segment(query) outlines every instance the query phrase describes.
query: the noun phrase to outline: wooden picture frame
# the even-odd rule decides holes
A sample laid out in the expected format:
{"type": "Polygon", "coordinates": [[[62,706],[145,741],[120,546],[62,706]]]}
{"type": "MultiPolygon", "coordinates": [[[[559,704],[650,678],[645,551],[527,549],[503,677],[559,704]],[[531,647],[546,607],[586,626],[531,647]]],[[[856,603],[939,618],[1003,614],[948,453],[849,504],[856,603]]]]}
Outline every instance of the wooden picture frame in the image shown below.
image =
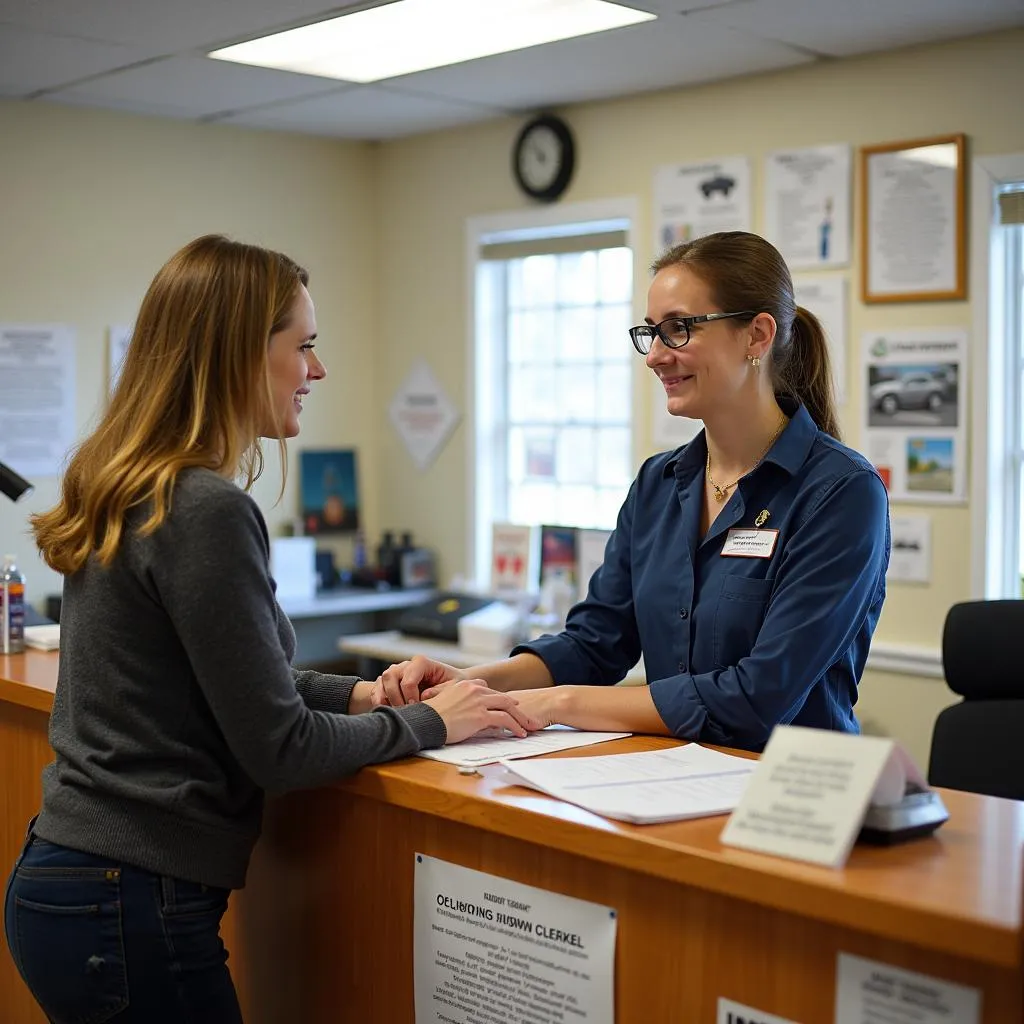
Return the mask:
{"type": "Polygon", "coordinates": [[[965,134],[953,134],[865,147],[860,149],[861,298],[866,303],[960,300],[967,298],[965,159],[965,134]]]}

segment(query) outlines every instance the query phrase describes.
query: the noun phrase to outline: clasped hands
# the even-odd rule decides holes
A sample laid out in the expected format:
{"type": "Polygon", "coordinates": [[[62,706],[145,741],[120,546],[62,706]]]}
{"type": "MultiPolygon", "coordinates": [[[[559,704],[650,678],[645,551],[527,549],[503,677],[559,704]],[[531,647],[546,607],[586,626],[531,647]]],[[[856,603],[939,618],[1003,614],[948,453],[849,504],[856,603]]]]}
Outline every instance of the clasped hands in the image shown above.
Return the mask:
{"type": "Polygon", "coordinates": [[[507,693],[492,689],[483,679],[469,677],[464,670],[418,655],[410,660],[391,665],[373,684],[370,696],[370,707],[390,706],[397,707],[421,701],[429,704],[443,719],[447,732],[446,743],[452,744],[477,735],[498,735],[506,731],[520,738],[554,723],[554,688],[523,690],[507,693]]]}

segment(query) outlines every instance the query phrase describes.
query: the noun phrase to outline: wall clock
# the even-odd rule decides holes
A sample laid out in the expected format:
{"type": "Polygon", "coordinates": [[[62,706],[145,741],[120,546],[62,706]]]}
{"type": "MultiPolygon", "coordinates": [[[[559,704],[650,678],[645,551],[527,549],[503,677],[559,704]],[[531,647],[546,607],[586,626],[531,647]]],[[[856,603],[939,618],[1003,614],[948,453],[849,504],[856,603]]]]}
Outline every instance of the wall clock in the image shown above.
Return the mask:
{"type": "Polygon", "coordinates": [[[562,195],[570,181],[574,170],[575,152],[573,136],[566,122],[554,115],[544,114],[531,119],[520,132],[513,147],[512,159],[513,171],[517,183],[524,193],[534,199],[544,202],[552,202],[562,195]]]}

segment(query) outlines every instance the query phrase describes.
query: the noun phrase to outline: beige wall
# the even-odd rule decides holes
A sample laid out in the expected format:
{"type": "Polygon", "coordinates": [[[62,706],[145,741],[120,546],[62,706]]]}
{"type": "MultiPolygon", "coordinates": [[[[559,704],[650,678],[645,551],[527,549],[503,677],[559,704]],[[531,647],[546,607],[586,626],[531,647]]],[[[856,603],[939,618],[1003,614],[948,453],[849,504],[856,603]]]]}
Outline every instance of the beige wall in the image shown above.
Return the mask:
{"type": "MultiPolygon", "coordinates": [[[[372,146],[27,103],[0,103],[0,322],[65,322],[77,330],[77,422],[84,435],[106,399],[107,326],[131,321],[147,285],[161,264],[181,245],[202,233],[215,232],[281,249],[309,267],[321,338],[317,347],[328,367],[329,380],[315,390],[303,413],[303,443],[313,446],[353,445],[369,457],[375,440],[375,364],[369,346],[374,244],[372,146]]],[[[32,495],[15,505],[0,497],[0,548],[18,553],[28,577],[30,599],[37,604],[45,594],[59,592],[61,581],[40,562],[25,532],[28,512],[49,507],[56,498],[56,478],[43,478],[32,495]]],[[[295,509],[295,472],[281,505],[274,507],[280,480],[272,444],[266,473],[256,492],[273,528],[295,509]]],[[[376,458],[365,457],[360,465],[370,519],[376,516],[379,488],[376,458]]]]}
{"type": "MultiPolygon", "coordinates": [[[[301,444],[357,446],[366,518],[372,541],[382,528],[407,528],[440,552],[442,579],[466,570],[469,499],[467,493],[467,314],[466,219],[478,215],[526,208],[511,179],[509,152],[521,119],[510,119],[373,146],[32,104],[0,103],[0,321],[65,321],[78,329],[78,423],[84,431],[104,397],[107,324],[128,321],[159,263],[188,238],[214,229],[283,249],[309,265],[330,379],[306,406],[301,444]],[[413,466],[387,420],[387,404],[415,358],[425,357],[465,418],[433,465],[422,473],[413,466]]],[[[858,145],[951,132],[966,132],[971,156],[1024,151],[1024,124],[1018,105],[1024,90],[1024,32],[1018,31],[635,98],[584,105],[564,111],[577,134],[578,170],[565,202],[636,196],[641,210],[637,238],[652,237],[651,182],[657,164],[746,153],[755,170],[755,226],[761,225],[761,158],[772,149],[836,142],[858,145]]],[[[933,586],[892,586],[878,639],[936,649],[945,610],[969,593],[968,508],[935,509],[933,586]]],[[[863,687],[862,716],[872,729],[894,732],[924,761],[934,715],[949,699],[941,681],[869,671],[863,687]]],[[[865,307],[854,298],[851,307],[850,399],[843,411],[848,440],[859,443],[855,411],[861,398],[852,348],[866,329],[940,325],[972,326],[971,303],[865,307]]],[[[17,550],[27,564],[33,601],[56,589],[59,582],[37,563],[24,536],[25,513],[52,503],[55,481],[42,480],[30,504],[0,503],[0,546],[17,550]]],[[[637,458],[650,453],[650,395],[638,360],[637,458]]],[[[271,508],[276,478],[272,471],[258,495],[274,526],[295,508],[293,487],[277,510],[271,508]]],[[[653,253],[638,251],[637,311],[643,307],[643,265],[653,253]]],[[[850,268],[852,296],[859,292],[857,266],[850,268]]]]}

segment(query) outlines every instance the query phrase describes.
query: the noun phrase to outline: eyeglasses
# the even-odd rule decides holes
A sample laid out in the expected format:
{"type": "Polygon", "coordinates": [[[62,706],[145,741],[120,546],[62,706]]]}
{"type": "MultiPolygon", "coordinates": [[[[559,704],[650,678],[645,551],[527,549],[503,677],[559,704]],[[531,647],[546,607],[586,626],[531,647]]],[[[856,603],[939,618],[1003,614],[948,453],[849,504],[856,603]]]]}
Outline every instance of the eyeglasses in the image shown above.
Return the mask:
{"type": "Polygon", "coordinates": [[[641,325],[628,329],[634,347],[640,355],[649,354],[656,336],[669,348],[676,349],[684,347],[690,340],[690,330],[693,325],[729,318],[745,317],[752,318],[758,314],[752,311],[729,313],[713,313],[683,317],[670,317],[655,325],[641,325]]]}

